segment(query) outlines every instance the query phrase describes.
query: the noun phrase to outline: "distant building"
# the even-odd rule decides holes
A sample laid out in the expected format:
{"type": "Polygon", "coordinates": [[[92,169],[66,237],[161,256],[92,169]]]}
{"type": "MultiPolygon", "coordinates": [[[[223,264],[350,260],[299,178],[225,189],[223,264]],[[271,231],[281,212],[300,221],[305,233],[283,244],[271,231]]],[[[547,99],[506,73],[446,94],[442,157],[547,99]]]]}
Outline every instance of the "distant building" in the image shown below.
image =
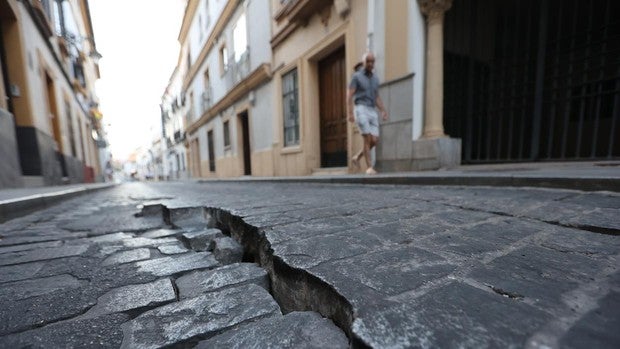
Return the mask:
{"type": "Polygon", "coordinates": [[[170,79],[167,87],[162,97],[161,107],[162,129],[162,146],[164,150],[163,156],[164,178],[170,180],[189,178],[189,171],[187,165],[187,151],[185,145],[185,119],[187,104],[183,102],[181,87],[183,75],[177,67],[173,73],[170,79]]]}
{"type": "Polygon", "coordinates": [[[96,49],[87,0],[34,0],[30,1],[0,0],[0,15],[1,27],[0,54],[2,83],[0,87],[0,151],[3,161],[0,171],[0,187],[14,187],[89,182],[103,179],[99,150],[107,146],[94,86],[99,76],[97,61],[100,56],[96,49]]]}
{"type": "Polygon", "coordinates": [[[181,45],[181,57],[178,68],[185,69],[182,87],[182,100],[187,104],[185,124],[185,134],[191,173],[192,177],[225,177],[247,175],[273,175],[271,163],[273,141],[271,107],[272,102],[271,71],[271,52],[269,48],[270,29],[269,22],[269,3],[265,1],[232,1],[190,0],[187,6],[179,38],[181,45]]]}

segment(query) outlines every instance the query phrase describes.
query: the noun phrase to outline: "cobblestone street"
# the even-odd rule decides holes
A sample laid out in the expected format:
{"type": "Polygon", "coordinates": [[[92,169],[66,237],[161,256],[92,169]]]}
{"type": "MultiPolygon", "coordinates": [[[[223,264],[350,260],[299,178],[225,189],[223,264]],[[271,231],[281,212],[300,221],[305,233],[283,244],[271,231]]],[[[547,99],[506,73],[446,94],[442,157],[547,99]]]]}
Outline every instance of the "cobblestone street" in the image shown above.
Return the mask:
{"type": "Polygon", "coordinates": [[[131,183],[75,197],[52,207],[0,224],[0,347],[99,347],[154,348],[172,346],[211,348],[284,347],[297,348],[396,347],[438,347],[617,348],[620,344],[620,219],[620,196],[615,193],[555,189],[298,183],[131,183]]]}

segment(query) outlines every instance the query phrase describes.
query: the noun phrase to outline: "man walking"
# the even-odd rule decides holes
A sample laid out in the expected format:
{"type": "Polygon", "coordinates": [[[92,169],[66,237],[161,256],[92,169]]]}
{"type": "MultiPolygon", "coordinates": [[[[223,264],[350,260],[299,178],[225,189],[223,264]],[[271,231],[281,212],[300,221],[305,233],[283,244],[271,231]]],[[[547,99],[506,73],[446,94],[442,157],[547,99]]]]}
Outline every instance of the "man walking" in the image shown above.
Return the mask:
{"type": "Polygon", "coordinates": [[[376,108],[378,107],[384,121],[388,119],[388,115],[385,109],[382,101],[378,93],[379,83],[378,79],[373,73],[375,58],[371,52],[367,52],[362,59],[364,66],[354,73],[348,88],[347,99],[347,108],[348,120],[351,122],[356,122],[364,141],[363,149],[352,157],[353,166],[358,167],[360,158],[363,154],[368,167],[366,174],[375,174],[377,173],[371,160],[370,152],[377,145],[379,138],[379,122],[376,108]]]}

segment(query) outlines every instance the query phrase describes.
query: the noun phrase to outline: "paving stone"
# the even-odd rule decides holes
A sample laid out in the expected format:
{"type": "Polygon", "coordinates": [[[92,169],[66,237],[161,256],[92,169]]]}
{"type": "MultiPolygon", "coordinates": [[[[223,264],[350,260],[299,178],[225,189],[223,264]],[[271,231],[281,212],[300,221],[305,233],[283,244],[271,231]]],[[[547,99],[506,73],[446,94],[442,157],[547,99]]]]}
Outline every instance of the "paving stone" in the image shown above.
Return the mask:
{"type": "Polygon", "coordinates": [[[177,241],[179,240],[173,237],[168,237],[153,239],[146,238],[140,237],[136,237],[131,239],[122,240],[123,246],[132,248],[143,247],[155,247],[167,244],[179,242],[177,241]]]}
{"type": "Polygon", "coordinates": [[[134,234],[122,232],[118,232],[114,233],[109,233],[90,237],[77,239],[66,242],[72,244],[87,244],[94,243],[99,244],[112,243],[119,242],[124,240],[133,238],[134,234]]]}
{"type": "Polygon", "coordinates": [[[57,290],[39,296],[20,299],[13,299],[5,301],[0,301],[0,336],[24,331],[50,323],[74,317],[84,312],[95,304],[96,300],[95,290],[90,290],[81,287],[57,290]]]}
{"type": "Polygon", "coordinates": [[[160,238],[165,237],[174,236],[180,233],[180,231],[179,230],[167,229],[158,229],[154,230],[148,231],[140,235],[141,237],[148,238],[160,238]]]}
{"type": "Polygon", "coordinates": [[[3,337],[0,337],[0,347],[5,348],[39,348],[43,349],[50,348],[116,348],[120,347],[122,340],[122,335],[121,324],[129,320],[129,316],[124,314],[114,314],[91,319],[63,321],[20,333],[3,337]]]}
{"type": "Polygon", "coordinates": [[[27,236],[9,237],[0,239],[0,246],[8,246],[25,244],[43,242],[56,241],[66,239],[70,239],[82,237],[86,237],[87,234],[83,232],[78,233],[70,233],[55,235],[47,235],[27,236]]]}
{"type": "Polygon", "coordinates": [[[582,227],[585,229],[612,234],[620,235],[620,221],[618,218],[620,215],[620,209],[614,208],[598,208],[596,210],[571,217],[568,220],[560,222],[570,226],[582,227]]]}
{"type": "Polygon", "coordinates": [[[111,233],[121,231],[127,232],[142,231],[165,227],[162,217],[149,216],[143,217],[137,217],[133,214],[136,213],[135,207],[131,206],[119,206],[115,207],[109,207],[98,211],[90,215],[64,223],[59,227],[73,231],[88,231],[96,234],[111,233]]]}
{"type": "Polygon", "coordinates": [[[269,291],[269,279],[266,271],[255,264],[249,263],[236,263],[217,268],[212,270],[195,272],[181,277],[176,280],[176,285],[178,289],[180,299],[185,299],[195,297],[205,293],[250,283],[258,285],[269,291]]]}
{"type": "Polygon", "coordinates": [[[225,237],[220,237],[213,240],[213,253],[215,257],[219,262],[223,264],[227,264],[238,263],[242,261],[244,252],[243,247],[236,241],[230,237],[224,236],[225,237]]]}
{"type": "Polygon", "coordinates": [[[2,247],[0,249],[0,254],[8,253],[13,252],[26,251],[35,249],[55,247],[62,245],[62,241],[51,241],[47,242],[34,243],[2,247]]]}
{"type": "Polygon", "coordinates": [[[250,284],[188,299],[151,310],[122,325],[124,335],[121,348],[156,348],[173,345],[178,345],[207,338],[237,325],[267,317],[281,314],[278,305],[264,288],[250,284]]]}
{"type": "Polygon", "coordinates": [[[29,279],[33,277],[42,269],[45,264],[44,262],[33,262],[35,263],[30,263],[0,267],[0,283],[16,281],[20,280],[29,279]]]}
{"type": "Polygon", "coordinates": [[[2,289],[2,293],[0,293],[0,301],[4,302],[14,300],[19,300],[39,296],[59,290],[63,290],[82,287],[88,282],[82,281],[70,275],[61,275],[34,279],[24,280],[3,284],[2,289]]]}
{"type": "Polygon", "coordinates": [[[330,281],[331,284],[337,287],[344,283],[354,282],[365,286],[387,296],[394,295],[407,291],[412,290],[449,274],[455,270],[458,266],[437,255],[415,247],[407,246],[396,249],[370,253],[339,260],[324,263],[314,268],[309,269],[312,273],[330,281]]]}
{"type": "Polygon", "coordinates": [[[352,328],[353,334],[367,345],[377,348],[454,348],[458,347],[479,348],[497,348],[522,347],[529,335],[534,332],[554,316],[527,304],[463,284],[452,283],[428,293],[408,303],[402,303],[372,308],[361,308],[352,328]]]}
{"type": "Polygon", "coordinates": [[[294,267],[303,268],[310,268],[319,264],[330,260],[339,259],[370,252],[379,248],[385,241],[372,234],[364,231],[353,230],[344,232],[340,234],[325,236],[319,236],[301,240],[292,240],[273,246],[274,254],[282,258],[287,263],[294,267]]]}
{"type": "Polygon", "coordinates": [[[620,343],[620,317],[618,312],[620,309],[620,292],[616,292],[612,291],[598,302],[597,308],[589,312],[576,323],[560,338],[559,342],[560,348],[595,348],[602,349],[607,348],[612,349],[617,348],[620,343]]]}
{"type": "Polygon", "coordinates": [[[224,236],[222,232],[218,229],[212,228],[210,229],[203,229],[196,231],[186,232],[182,235],[189,243],[191,249],[195,251],[205,251],[213,249],[213,242],[216,238],[224,236]]]}
{"type": "Polygon", "coordinates": [[[293,312],[285,315],[263,319],[241,326],[209,339],[198,343],[195,349],[220,348],[236,348],[240,349],[251,348],[337,348],[349,348],[349,342],[344,333],[328,319],[324,319],[316,312],[293,312]]]}
{"type": "Polygon", "coordinates": [[[178,273],[191,270],[212,268],[218,266],[218,262],[211,253],[205,252],[194,253],[160,258],[144,261],[136,262],[135,264],[138,268],[138,273],[149,273],[158,276],[169,276],[178,273]]]}
{"type": "Polygon", "coordinates": [[[609,262],[594,260],[584,255],[574,254],[537,247],[524,247],[494,260],[487,265],[475,268],[470,272],[468,276],[492,288],[524,298],[542,308],[551,309],[567,307],[563,300],[563,294],[576,288],[583,282],[591,282],[598,271],[603,269],[609,262]]]}
{"type": "Polygon", "coordinates": [[[172,244],[160,246],[157,247],[160,252],[167,255],[178,254],[189,252],[190,250],[185,247],[184,245],[179,242],[179,243],[172,244]]]}
{"type": "Polygon", "coordinates": [[[176,295],[171,280],[167,278],[150,283],[134,285],[130,285],[114,289],[99,297],[96,305],[87,312],[84,317],[88,318],[146,307],[153,307],[176,300],[176,295]]]}
{"type": "Polygon", "coordinates": [[[116,253],[105,259],[101,264],[105,266],[109,265],[120,264],[143,260],[150,258],[150,250],[146,248],[139,249],[131,250],[116,253]]]}
{"type": "Polygon", "coordinates": [[[89,245],[77,245],[73,246],[65,246],[48,248],[31,251],[13,252],[0,255],[0,265],[12,265],[25,263],[60,258],[64,257],[81,255],[88,249],[89,245]]]}
{"type": "Polygon", "coordinates": [[[561,252],[581,254],[596,257],[615,256],[620,250],[620,240],[617,236],[598,234],[592,232],[571,228],[555,226],[546,227],[545,231],[551,233],[547,236],[542,238],[540,242],[541,246],[561,252]]]}

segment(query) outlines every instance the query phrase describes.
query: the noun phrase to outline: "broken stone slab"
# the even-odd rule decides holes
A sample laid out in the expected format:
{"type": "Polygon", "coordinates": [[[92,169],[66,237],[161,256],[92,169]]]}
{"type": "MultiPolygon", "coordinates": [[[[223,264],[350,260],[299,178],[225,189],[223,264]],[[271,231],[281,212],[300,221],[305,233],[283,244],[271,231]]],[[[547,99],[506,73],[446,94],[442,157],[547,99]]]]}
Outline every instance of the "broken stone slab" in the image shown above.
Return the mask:
{"type": "Polygon", "coordinates": [[[279,306],[267,291],[256,285],[250,284],[217,292],[210,293],[153,309],[122,325],[124,335],[121,348],[140,348],[145,349],[176,345],[187,345],[212,336],[237,325],[267,317],[281,315],[279,306]]]}
{"type": "Polygon", "coordinates": [[[273,317],[259,320],[228,331],[204,341],[199,342],[195,349],[220,348],[324,348],[349,348],[349,341],[343,331],[333,324],[331,320],[323,318],[320,314],[313,312],[292,312],[283,316],[273,317]]]}
{"type": "Polygon", "coordinates": [[[130,239],[122,240],[123,245],[126,247],[136,248],[137,247],[153,247],[177,242],[178,240],[173,237],[168,237],[153,239],[146,238],[140,237],[130,239]]]}
{"type": "Polygon", "coordinates": [[[141,233],[141,237],[148,238],[160,238],[165,237],[174,236],[180,233],[180,231],[179,230],[167,229],[158,229],[154,230],[148,231],[142,234],[141,233]]]}
{"type": "Polygon", "coordinates": [[[180,243],[175,243],[177,244],[172,244],[168,245],[158,246],[158,250],[163,254],[168,255],[179,254],[188,252],[189,250],[180,243]]]}
{"type": "Polygon", "coordinates": [[[181,272],[199,269],[209,269],[218,266],[219,264],[212,254],[208,252],[198,252],[183,255],[166,257],[137,262],[135,263],[139,273],[149,273],[158,276],[169,276],[181,272]]]}
{"type": "Polygon", "coordinates": [[[113,314],[96,318],[77,320],[62,321],[42,327],[3,337],[0,337],[0,348],[58,348],[117,348],[121,345],[122,335],[121,324],[129,320],[129,316],[125,314],[113,314]]]}
{"type": "Polygon", "coordinates": [[[103,266],[128,263],[130,262],[144,260],[150,258],[150,251],[147,247],[138,249],[120,252],[113,255],[105,259],[102,263],[103,266]]]}
{"type": "Polygon", "coordinates": [[[202,226],[203,227],[208,225],[211,219],[206,210],[202,207],[193,207],[189,208],[179,208],[170,210],[170,220],[173,225],[182,228],[186,228],[197,227],[202,226]]]}
{"type": "Polygon", "coordinates": [[[266,271],[255,264],[249,263],[238,263],[228,265],[212,270],[195,272],[181,277],[176,280],[176,285],[179,292],[179,299],[185,299],[195,297],[206,293],[250,283],[258,285],[269,291],[269,280],[266,271]]]}
{"type": "Polygon", "coordinates": [[[537,307],[458,282],[453,282],[440,288],[398,303],[388,303],[370,307],[359,308],[351,329],[358,347],[387,348],[453,348],[460,347],[483,348],[521,348],[529,337],[555,316],[537,307]]]}
{"type": "Polygon", "coordinates": [[[238,263],[242,261],[244,252],[242,246],[236,241],[230,237],[225,236],[217,238],[213,241],[213,253],[215,257],[219,262],[223,264],[227,264],[238,263]]]}
{"type": "Polygon", "coordinates": [[[83,317],[89,318],[146,307],[153,307],[176,300],[176,295],[171,280],[167,278],[150,283],[124,286],[112,290],[99,297],[96,305],[89,310],[83,317]]]}
{"type": "Polygon", "coordinates": [[[213,249],[213,242],[216,238],[224,236],[222,232],[218,229],[212,228],[210,229],[204,229],[196,231],[185,232],[182,236],[189,242],[190,248],[196,251],[207,251],[213,249]]]}

